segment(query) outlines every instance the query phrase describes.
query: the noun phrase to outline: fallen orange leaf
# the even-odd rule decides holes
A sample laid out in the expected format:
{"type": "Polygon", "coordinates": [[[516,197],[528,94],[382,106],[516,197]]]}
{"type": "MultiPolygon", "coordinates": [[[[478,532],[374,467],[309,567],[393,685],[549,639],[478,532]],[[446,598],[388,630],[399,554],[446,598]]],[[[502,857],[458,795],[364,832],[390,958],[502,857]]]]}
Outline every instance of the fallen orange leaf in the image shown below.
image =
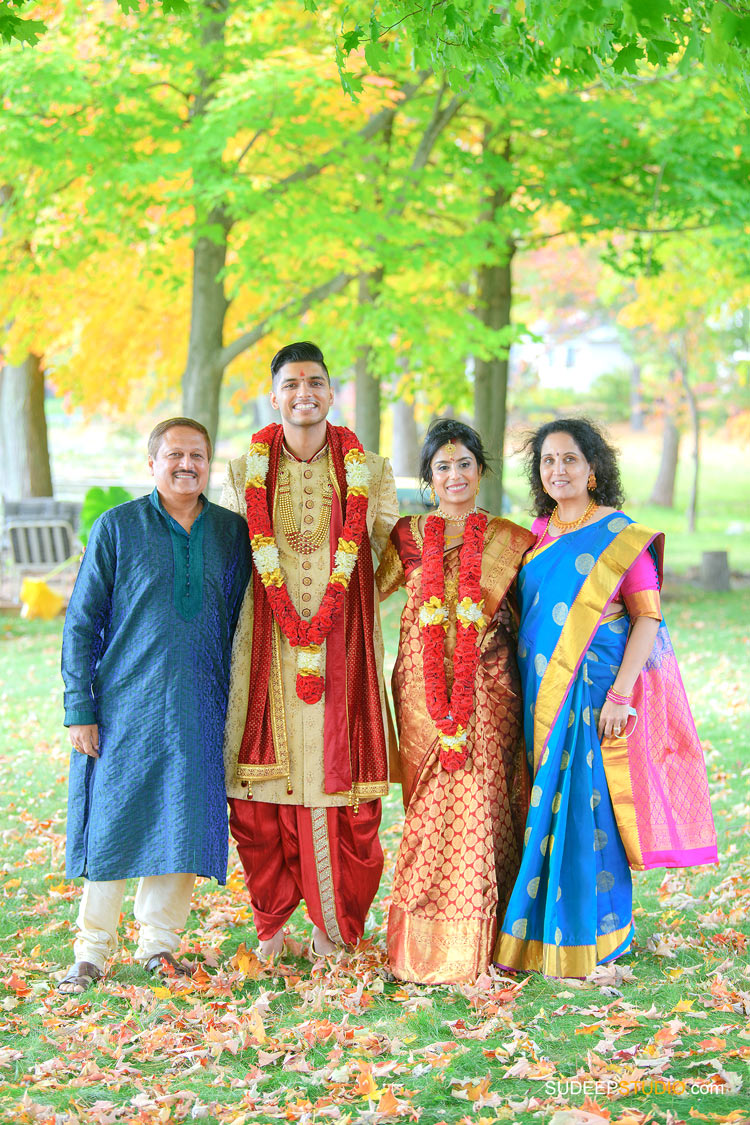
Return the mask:
{"type": "Polygon", "coordinates": [[[370,1065],[360,1061],[358,1064],[360,1072],[354,1086],[353,1093],[358,1096],[366,1097],[372,1099],[377,1095],[378,1089],[372,1074],[372,1070],[370,1065]]]}
{"type": "Polygon", "coordinates": [[[392,1087],[388,1086],[383,1090],[377,1106],[377,1112],[381,1114],[388,1115],[392,1114],[398,1111],[399,1107],[399,1103],[392,1091],[392,1087]]]}

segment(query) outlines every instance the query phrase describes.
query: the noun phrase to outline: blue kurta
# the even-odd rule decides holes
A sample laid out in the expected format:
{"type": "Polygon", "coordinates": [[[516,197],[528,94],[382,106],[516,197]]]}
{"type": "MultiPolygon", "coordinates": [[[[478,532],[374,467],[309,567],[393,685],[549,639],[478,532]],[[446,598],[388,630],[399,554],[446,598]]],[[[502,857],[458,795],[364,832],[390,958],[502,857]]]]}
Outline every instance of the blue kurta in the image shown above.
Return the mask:
{"type": "Polygon", "coordinates": [[[99,723],[99,759],[72,751],[70,765],[66,865],[67,877],[85,876],[93,881],[172,873],[194,873],[226,881],[228,835],[222,749],[232,638],[252,563],[246,523],[237,515],[202,498],[204,507],[188,534],[162,507],[156,488],[151,494],[109,510],[95,521],[67,612],[63,634],[62,671],[65,684],[65,725],[99,723]]]}

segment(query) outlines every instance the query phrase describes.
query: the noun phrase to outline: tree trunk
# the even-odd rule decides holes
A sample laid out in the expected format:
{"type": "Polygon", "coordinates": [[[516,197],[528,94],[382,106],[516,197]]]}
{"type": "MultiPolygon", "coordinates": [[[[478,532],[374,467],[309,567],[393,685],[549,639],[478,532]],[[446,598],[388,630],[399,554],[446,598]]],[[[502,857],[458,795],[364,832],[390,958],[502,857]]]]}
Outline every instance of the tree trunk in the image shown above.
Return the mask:
{"type": "Polygon", "coordinates": [[[676,423],[674,414],[671,410],[664,415],[664,423],[661,458],[656,480],[647,503],[670,509],[674,507],[674,495],[679,452],[680,432],[676,423]]]}
{"type": "Polygon", "coordinates": [[[630,427],[633,432],[642,432],[644,428],[644,420],[643,405],[641,389],[641,369],[639,365],[635,365],[631,370],[630,377],[630,427]]]}
{"type": "Polygon", "coordinates": [[[204,236],[198,237],[193,253],[192,299],[190,331],[187,361],[182,380],[182,408],[185,415],[203,423],[208,429],[215,444],[218,430],[220,390],[225,369],[222,356],[224,325],[228,304],[224,289],[223,272],[225,266],[228,236],[231,224],[223,212],[215,209],[207,219],[225,231],[224,239],[218,243],[204,236]]]}
{"type": "MultiPolygon", "coordinates": [[[[220,390],[225,368],[222,354],[225,318],[228,306],[223,279],[229,234],[233,221],[227,210],[218,204],[203,214],[197,207],[195,218],[196,236],[193,251],[191,318],[187,362],[182,378],[182,408],[185,415],[201,422],[206,426],[215,444],[218,428],[220,390]],[[210,237],[200,231],[210,228],[210,237]]],[[[196,73],[197,89],[190,113],[190,123],[199,129],[216,94],[216,83],[223,70],[228,0],[204,0],[201,10],[200,40],[207,66],[196,73]]],[[[205,157],[221,166],[223,153],[218,149],[205,157]]],[[[196,190],[200,189],[201,169],[194,166],[193,173],[196,190]]]]}
{"type": "Polygon", "coordinates": [[[2,439],[2,462],[0,466],[0,490],[7,499],[21,499],[38,496],[53,496],[44,401],[44,377],[40,357],[29,353],[21,365],[7,365],[0,370],[0,435],[2,439]]]}
{"type": "Polygon", "coordinates": [[[691,456],[693,463],[693,470],[687,514],[688,518],[688,529],[691,533],[696,531],[698,486],[700,463],[700,418],[697,401],[692,387],[689,382],[687,371],[683,368],[681,374],[681,381],[688,404],[693,442],[693,447],[691,456]]]}
{"type": "MultiPolygon", "coordinates": [[[[481,434],[488,454],[492,461],[493,473],[486,478],[482,485],[482,502],[491,513],[500,515],[502,508],[503,486],[503,456],[505,431],[508,370],[508,355],[494,357],[489,360],[477,360],[475,370],[474,411],[474,426],[481,434]]],[[[512,300],[512,265],[513,245],[509,242],[507,260],[500,264],[483,267],[480,272],[478,312],[484,324],[494,330],[509,326],[512,300]]]]}
{"type": "MultiPolygon", "coordinates": [[[[380,452],[380,429],[381,395],[379,379],[370,372],[372,349],[369,345],[364,345],[358,351],[355,363],[355,431],[364,448],[376,453],[380,452]]],[[[381,268],[368,275],[363,275],[359,280],[359,305],[363,308],[373,303],[383,278],[383,269],[381,268]]]]}
{"type": "Polygon", "coordinates": [[[414,404],[397,398],[391,405],[393,434],[392,463],[395,477],[418,477],[420,444],[414,408],[414,404]]]}
{"type": "MultiPolygon", "coordinates": [[[[482,485],[482,504],[493,514],[501,515],[503,492],[503,459],[505,431],[508,370],[507,350],[504,356],[496,355],[488,360],[477,359],[475,369],[474,408],[474,425],[482,436],[488,454],[492,461],[493,473],[486,478],[482,485]]],[[[512,295],[512,263],[515,247],[511,238],[507,237],[499,247],[494,237],[489,248],[495,259],[480,269],[478,277],[478,296],[476,314],[487,328],[497,331],[510,326],[512,295]]],[[[508,206],[509,196],[507,188],[502,184],[494,187],[486,200],[482,219],[491,224],[491,229],[502,228],[502,212],[508,206]]],[[[497,155],[497,147],[487,127],[483,142],[485,152],[497,155]]],[[[507,162],[510,158],[511,146],[509,136],[502,139],[502,155],[507,162]]]]}

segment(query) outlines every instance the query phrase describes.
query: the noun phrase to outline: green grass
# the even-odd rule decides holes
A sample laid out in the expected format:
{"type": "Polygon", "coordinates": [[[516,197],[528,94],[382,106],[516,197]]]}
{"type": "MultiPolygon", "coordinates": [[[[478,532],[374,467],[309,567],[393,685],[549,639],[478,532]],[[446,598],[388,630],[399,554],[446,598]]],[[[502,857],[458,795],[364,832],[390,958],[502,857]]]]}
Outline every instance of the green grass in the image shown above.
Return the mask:
{"type": "MultiPolygon", "coordinates": [[[[362,1123],[397,1120],[488,1122],[553,1119],[554,1113],[584,1104],[585,1093],[614,1121],[685,1121],[691,1107],[710,1120],[740,1120],[745,1113],[750,1035],[747,1029],[750,878],[747,841],[750,758],[749,651],[745,592],[713,595],[678,585],[665,602],[669,623],[707,753],[721,853],[719,869],[635,875],[636,950],[595,983],[495,976],[480,989],[387,985],[376,972],[382,961],[384,909],[400,832],[400,791],[386,801],[383,836],[387,871],[373,913],[372,945],[327,970],[300,957],[264,972],[237,948],[255,943],[244,888],[236,865],[226,888],[200,884],[186,944],[206,957],[208,975],[195,986],[156,987],[130,959],[134,944],[131,906],[126,902],[122,950],[106,983],[81,998],[63,1000],[51,988],[50,973],[68,964],[78,888],[63,878],[63,838],[67,745],[61,725],[60,621],[44,624],[0,617],[0,782],[4,794],[0,976],[0,1121],[80,1122],[202,1120],[212,1122],[286,1121],[362,1123]],[[648,1088],[650,1068],[661,1063],[670,1082],[715,1081],[722,1092],[679,1095],[648,1088]]],[[[383,607],[387,646],[392,661],[399,608],[397,597],[383,607]]],[[[291,922],[301,942],[309,926],[300,910],[291,922]]]]}

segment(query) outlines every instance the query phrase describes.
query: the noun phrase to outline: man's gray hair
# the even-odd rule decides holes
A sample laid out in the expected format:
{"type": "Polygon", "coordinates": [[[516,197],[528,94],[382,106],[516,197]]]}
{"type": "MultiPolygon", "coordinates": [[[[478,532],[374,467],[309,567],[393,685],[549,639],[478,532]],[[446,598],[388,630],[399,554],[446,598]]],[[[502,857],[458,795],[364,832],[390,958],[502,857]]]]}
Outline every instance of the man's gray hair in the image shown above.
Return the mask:
{"type": "Polygon", "coordinates": [[[193,419],[185,417],[174,417],[158,423],[152,430],[148,440],[148,454],[153,460],[157,457],[164,435],[169,429],[179,426],[191,428],[203,435],[206,441],[209,462],[213,454],[212,442],[208,431],[204,425],[193,419]]]}

